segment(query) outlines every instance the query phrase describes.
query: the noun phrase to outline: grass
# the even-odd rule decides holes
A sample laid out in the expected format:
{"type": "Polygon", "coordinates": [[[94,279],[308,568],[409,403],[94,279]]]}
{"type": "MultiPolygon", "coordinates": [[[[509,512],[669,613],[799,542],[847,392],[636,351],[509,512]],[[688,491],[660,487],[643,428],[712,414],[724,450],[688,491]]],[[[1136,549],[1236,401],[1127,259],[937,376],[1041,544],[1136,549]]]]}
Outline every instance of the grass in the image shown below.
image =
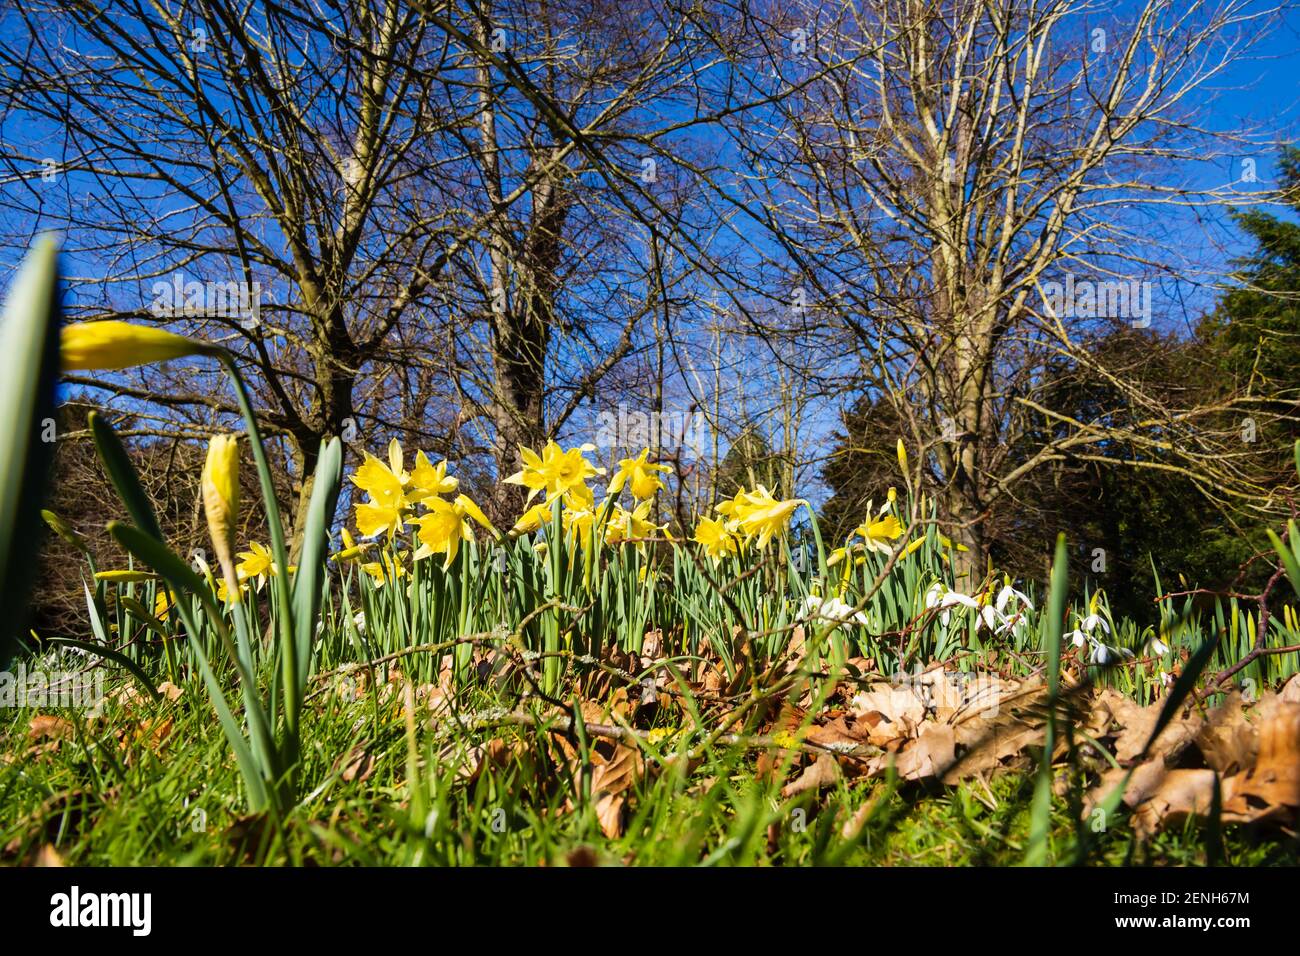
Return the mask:
{"type": "MultiPolygon", "coordinates": [[[[329,692],[314,697],[305,711],[301,801],[281,820],[248,814],[241,792],[241,776],[197,682],[174,701],[113,701],[99,718],[69,718],[68,737],[34,742],[27,736],[34,710],[7,710],[3,716],[4,767],[0,772],[0,847],[7,864],[31,860],[44,845],[53,845],[66,863],[82,865],[561,865],[572,863],[659,865],[1011,865],[1023,862],[1030,837],[1034,779],[1033,766],[950,788],[895,784],[882,780],[842,783],[823,794],[781,798],[782,773],[766,780],[756,769],[756,753],[725,746],[707,748],[689,765],[669,750],[649,759],[660,769],[634,785],[625,832],[613,840],[603,835],[590,794],[590,774],[570,770],[557,735],[524,726],[475,733],[407,714],[399,688],[349,699],[329,692]],[[848,840],[842,827],[857,815],[865,821],[848,840]],[[169,729],[161,743],[152,735],[160,725],[169,729]],[[484,755],[484,744],[496,740],[496,753],[484,755]]],[[[1193,823],[1138,846],[1122,821],[1100,836],[1089,860],[1095,864],[1200,865],[1207,860],[1206,832],[1193,823]]],[[[1241,829],[1230,831],[1223,862],[1233,865],[1293,864],[1298,843],[1241,829]]],[[[1055,800],[1047,840],[1048,862],[1070,862],[1078,834],[1066,800],[1055,800]]],[[[510,704],[482,690],[481,709],[510,704]]]]}

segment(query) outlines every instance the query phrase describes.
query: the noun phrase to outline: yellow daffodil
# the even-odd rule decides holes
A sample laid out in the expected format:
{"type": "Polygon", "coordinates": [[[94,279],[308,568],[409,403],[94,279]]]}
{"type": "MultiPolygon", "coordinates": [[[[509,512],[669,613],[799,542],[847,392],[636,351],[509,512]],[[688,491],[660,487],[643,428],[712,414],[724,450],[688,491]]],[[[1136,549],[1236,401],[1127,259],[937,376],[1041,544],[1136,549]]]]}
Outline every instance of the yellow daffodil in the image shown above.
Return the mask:
{"type": "Polygon", "coordinates": [[[520,517],[511,530],[511,535],[516,536],[533,532],[551,520],[552,510],[551,503],[541,502],[528,508],[520,517]]]}
{"type": "Polygon", "coordinates": [[[159,328],[118,321],[101,321],[69,324],[61,330],[61,364],[64,371],[120,369],[178,358],[194,354],[211,354],[217,350],[208,343],[174,334],[159,328]]]}
{"type": "MultiPolygon", "coordinates": [[[[275,576],[279,574],[279,567],[275,564],[271,552],[263,545],[255,541],[250,543],[250,551],[240,552],[238,557],[242,560],[236,568],[236,574],[239,581],[256,580],[259,588],[269,576],[275,576]]],[[[291,575],[298,569],[294,566],[290,566],[288,570],[291,575]]]]}
{"type": "Polygon", "coordinates": [[[233,556],[238,519],[239,495],[239,455],[237,439],[232,435],[217,435],[210,440],[208,452],[201,478],[201,486],[205,513],[214,550],[229,592],[238,600],[237,579],[233,556]]]}
{"type": "Polygon", "coordinates": [[[718,503],[715,508],[716,512],[727,518],[729,523],[735,522],[739,518],[741,509],[747,505],[748,493],[741,487],[731,499],[718,503]]]}
{"type": "Polygon", "coordinates": [[[156,619],[163,620],[167,618],[169,610],[174,603],[171,599],[170,592],[165,588],[160,587],[156,593],[154,601],[154,614],[156,619]]]}
{"type": "Polygon", "coordinates": [[[391,581],[396,581],[406,576],[407,572],[405,567],[398,558],[388,551],[382,551],[377,561],[363,563],[361,567],[374,581],[376,588],[381,588],[391,581]]]}
{"type": "Polygon", "coordinates": [[[238,584],[237,588],[233,591],[229,588],[224,578],[217,580],[217,597],[218,601],[223,603],[227,602],[232,594],[238,595],[237,600],[242,600],[242,596],[248,591],[248,585],[242,574],[236,571],[238,584]]]}
{"type": "Polygon", "coordinates": [[[737,554],[739,546],[737,537],[726,529],[724,522],[720,520],[702,516],[697,522],[692,540],[702,546],[707,556],[716,562],[725,556],[737,554]]]}
{"type": "Polygon", "coordinates": [[[258,578],[273,572],[274,563],[272,555],[267,548],[258,542],[250,542],[250,551],[240,552],[238,556],[242,559],[238,567],[238,573],[247,578],[258,578]]]}
{"type": "MultiPolygon", "coordinates": [[[[597,513],[593,492],[584,484],[571,489],[564,497],[564,509],[561,515],[562,527],[569,540],[575,540],[584,549],[594,542],[594,529],[597,522],[602,516],[597,513]]],[[[608,499],[601,511],[607,512],[613,501],[608,499]]]]}
{"type": "Polygon", "coordinates": [[[587,443],[564,452],[554,441],[548,441],[540,455],[521,445],[519,451],[523,467],[519,471],[503,480],[507,483],[521,485],[529,489],[528,500],[532,500],[539,492],[546,491],[546,500],[552,500],[585,483],[588,478],[604,474],[604,469],[597,468],[585,459],[585,452],[594,451],[595,446],[587,443]]]}
{"type": "Polygon", "coordinates": [[[402,530],[410,505],[405,490],[412,477],[403,469],[403,454],[399,443],[395,439],[390,442],[388,451],[389,463],[385,463],[369,453],[365,453],[363,463],[350,478],[354,485],[366,492],[369,500],[356,506],[356,524],[364,537],[374,537],[386,533],[390,538],[402,530]]]}
{"type": "Polygon", "coordinates": [[[735,507],[733,520],[727,526],[736,528],[748,538],[756,538],[758,549],[764,549],[774,536],[785,532],[793,514],[799,505],[807,503],[801,499],[777,500],[764,486],[758,485],[755,490],[744,495],[744,501],[735,507]]]}
{"type": "Polygon", "coordinates": [[[626,458],[619,461],[618,467],[608,488],[608,495],[617,496],[627,486],[634,498],[640,501],[652,498],[664,485],[657,473],[670,473],[671,469],[665,465],[648,463],[649,449],[644,449],[637,458],[626,458]]]}
{"type": "Polygon", "coordinates": [[[901,438],[897,439],[896,450],[897,459],[903,474],[907,476],[908,470],[908,458],[905,446],[901,438]]]}
{"type": "Polygon", "coordinates": [[[639,545],[645,542],[641,539],[655,538],[663,529],[648,518],[653,503],[648,500],[640,502],[631,512],[616,505],[606,527],[605,538],[606,542],[611,545],[630,540],[637,540],[639,545]]]}
{"type": "Polygon", "coordinates": [[[427,513],[411,520],[419,529],[418,536],[421,546],[415,555],[416,560],[434,553],[445,553],[443,569],[448,569],[457,555],[461,540],[472,540],[472,534],[467,517],[494,534],[495,530],[481,510],[472,500],[461,494],[452,503],[440,498],[429,499],[426,503],[429,508],[427,513]]]}
{"type": "Polygon", "coordinates": [[[871,512],[871,505],[869,502],[866,519],[851,535],[861,537],[867,550],[883,554],[891,554],[893,547],[891,543],[903,535],[903,527],[894,515],[885,513],[888,503],[874,517],[871,512]]]}

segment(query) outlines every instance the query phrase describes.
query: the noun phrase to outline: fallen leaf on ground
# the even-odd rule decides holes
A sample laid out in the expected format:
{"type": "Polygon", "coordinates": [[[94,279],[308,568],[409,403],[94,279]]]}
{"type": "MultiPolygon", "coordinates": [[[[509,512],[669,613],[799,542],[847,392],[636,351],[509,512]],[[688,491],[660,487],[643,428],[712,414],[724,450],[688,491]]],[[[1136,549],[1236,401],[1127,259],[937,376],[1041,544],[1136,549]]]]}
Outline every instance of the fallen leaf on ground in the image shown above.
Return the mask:
{"type": "Polygon", "coordinates": [[[593,747],[593,760],[600,759],[593,769],[591,783],[591,794],[598,821],[605,836],[611,839],[621,836],[623,831],[623,810],[626,800],[626,793],[643,773],[644,763],[639,750],[620,744],[614,744],[607,758],[599,756],[601,746],[593,747]]]}
{"type": "Polygon", "coordinates": [[[28,735],[32,741],[46,739],[51,740],[71,738],[75,735],[75,725],[68,719],[53,715],[36,715],[30,719],[28,735]]]}
{"type": "Polygon", "coordinates": [[[1258,757],[1254,767],[1237,778],[1231,798],[1224,802],[1225,816],[1251,821],[1268,820],[1283,820],[1295,817],[1300,807],[1300,705],[1278,699],[1270,714],[1261,717],[1258,738],[1258,757]]]}
{"type": "Polygon", "coordinates": [[[823,754],[802,772],[800,776],[782,789],[782,796],[788,798],[809,791],[816,791],[833,786],[841,779],[842,775],[839,764],[835,758],[829,754],[823,754]]]}

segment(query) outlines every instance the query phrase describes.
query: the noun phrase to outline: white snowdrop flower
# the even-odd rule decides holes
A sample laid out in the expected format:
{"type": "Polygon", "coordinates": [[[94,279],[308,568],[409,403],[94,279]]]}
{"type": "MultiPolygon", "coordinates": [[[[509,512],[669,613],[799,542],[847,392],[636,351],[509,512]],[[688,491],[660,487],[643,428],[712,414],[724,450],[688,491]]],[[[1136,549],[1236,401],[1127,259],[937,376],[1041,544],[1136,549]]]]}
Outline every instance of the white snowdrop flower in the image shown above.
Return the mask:
{"type": "Polygon", "coordinates": [[[940,623],[946,628],[951,617],[951,608],[958,606],[967,607],[978,612],[980,607],[975,599],[965,594],[949,589],[941,583],[936,583],[927,591],[925,599],[927,609],[941,608],[940,623]]]}
{"type": "Polygon", "coordinates": [[[817,595],[809,595],[804,601],[800,616],[805,619],[809,618],[841,624],[855,623],[866,627],[869,621],[864,613],[856,611],[852,607],[836,597],[824,598],[817,595]]]}
{"type": "Polygon", "coordinates": [[[1006,585],[999,591],[995,601],[995,606],[999,614],[1004,614],[1008,605],[1013,598],[1021,605],[1034,611],[1034,605],[1027,596],[1010,585],[1006,585]]]}

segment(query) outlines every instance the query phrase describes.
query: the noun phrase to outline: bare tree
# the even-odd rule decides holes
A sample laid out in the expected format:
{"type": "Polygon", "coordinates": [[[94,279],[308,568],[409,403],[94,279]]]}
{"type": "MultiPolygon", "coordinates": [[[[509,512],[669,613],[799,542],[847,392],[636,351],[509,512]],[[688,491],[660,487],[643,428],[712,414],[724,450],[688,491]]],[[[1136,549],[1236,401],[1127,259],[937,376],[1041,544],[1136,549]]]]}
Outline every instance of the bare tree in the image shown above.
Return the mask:
{"type": "Polygon", "coordinates": [[[808,319],[796,333],[805,348],[819,352],[824,382],[889,402],[977,568],[985,562],[984,518],[1030,473],[1053,462],[1102,460],[1190,475],[1208,494],[1267,505],[1230,418],[1250,403],[1228,399],[1206,406],[1174,406],[1092,355],[1088,343],[1116,326],[1173,322],[1158,287],[1164,279],[1211,282],[1186,235],[1193,218],[1178,213],[1266,199],[1266,192],[1232,172],[1207,185],[1192,166],[1265,148],[1242,131],[1208,129],[1202,110],[1215,80],[1275,23],[1276,13],[1257,4],[1150,1],[1105,13],[1092,3],[883,0],[869,4],[813,3],[786,14],[784,34],[747,61],[740,97],[782,90],[767,126],[729,124],[734,144],[762,174],[747,177],[741,206],[775,247],[766,260],[786,274],[774,297],[806,294],[808,319]],[[1042,402],[1043,369],[1063,359],[1112,386],[1122,404],[1079,421],[1042,402]],[[1041,439],[1027,456],[1025,441],[1041,439]]]}

